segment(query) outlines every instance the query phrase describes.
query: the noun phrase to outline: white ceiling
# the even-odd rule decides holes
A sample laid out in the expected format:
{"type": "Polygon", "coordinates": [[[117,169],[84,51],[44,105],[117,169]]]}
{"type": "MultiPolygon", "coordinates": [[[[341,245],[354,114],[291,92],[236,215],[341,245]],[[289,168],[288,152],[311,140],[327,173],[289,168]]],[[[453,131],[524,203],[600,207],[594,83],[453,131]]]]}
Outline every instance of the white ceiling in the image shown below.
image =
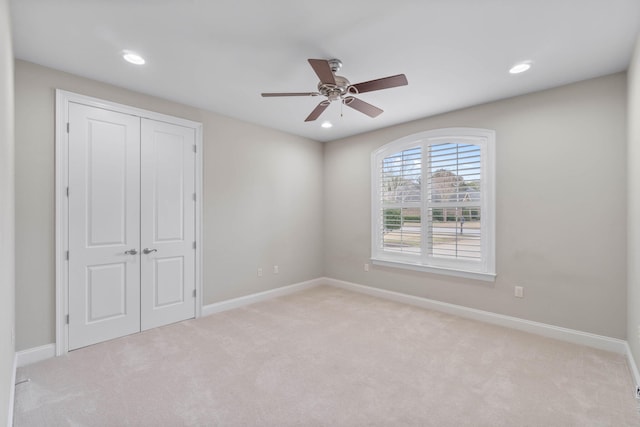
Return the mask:
{"type": "Polygon", "coordinates": [[[32,62],[321,141],[332,140],[452,110],[625,70],[640,26],[640,0],[326,0],[319,2],[292,0],[15,0],[11,1],[15,57],[32,62]],[[406,74],[410,85],[358,96],[386,111],[375,120],[347,107],[340,118],[340,103],[333,103],[316,122],[303,122],[319,101],[319,97],[261,98],[260,92],[315,92],[318,79],[307,62],[308,58],[330,59],[336,57],[343,61],[342,75],[355,83],[401,73],[406,74]],[[126,48],[144,55],[148,64],[138,67],[122,61],[121,52],[126,48]],[[532,60],[532,70],[519,75],[510,75],[507,70],[518,61],[532,60]],[[335,124],[330,130],[319,127],[325,119],[335,124]]]}

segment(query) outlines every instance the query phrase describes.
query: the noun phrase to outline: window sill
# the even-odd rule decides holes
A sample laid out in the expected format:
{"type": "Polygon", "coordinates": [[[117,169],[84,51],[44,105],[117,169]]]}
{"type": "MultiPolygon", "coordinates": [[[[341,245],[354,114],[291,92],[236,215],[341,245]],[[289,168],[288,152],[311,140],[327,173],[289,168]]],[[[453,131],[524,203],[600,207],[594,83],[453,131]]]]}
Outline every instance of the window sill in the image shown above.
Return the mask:
{"type": "Polygon", "coordinates": [[[394,261],[372,258],[371,260],[372,264],[387,267],[397,268],[443,275],[466,278],[490,282],[495,282],[496,274],[452,269],[448,268],[429,266],[406,262],[394,261]]]}

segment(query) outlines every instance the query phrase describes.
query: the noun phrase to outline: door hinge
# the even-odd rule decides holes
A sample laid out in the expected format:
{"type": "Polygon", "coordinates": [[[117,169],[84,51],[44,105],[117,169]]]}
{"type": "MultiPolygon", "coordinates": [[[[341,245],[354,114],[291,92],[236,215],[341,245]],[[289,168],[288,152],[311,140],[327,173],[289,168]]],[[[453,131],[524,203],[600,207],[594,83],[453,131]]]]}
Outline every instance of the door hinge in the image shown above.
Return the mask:
{"type": "Polygon", "coordinates": [[[193,200],[195,203],[196,199],[196,193],[193,193],[193,200]]]}
{"type": "Polygon", "coordinates": [[[66,187],[66,196],[69,197],[69,187],[66,187]]]}
{"type": "Polygon", "coordinates": [[[66,124],[66,132],[69,133],[70,131],[70,125],[68,121],[66,124]]]}
{"type": "Polygon", "coordinates": [[[196,153],[197,153],[197,147],[194,143],[193,148],[193,152],[196,153]]]}
{"type": "Polygon", "coordinates": [[[66,260],[69,260],[69,251],[66,251],[66,260]]]}
{"type": "Polygon", "coordinates": [[[66,316],[66,324],[69,324],[69,318],[70,318],[68,313],[66,316]]]}
{"type": "Polygon", "coordinates": [[[193,249],[196,249],[196,241],[194,241],[193,244],[193,249]]]}
{"type": "Polygon", "coordinates": [[[194,289],[193,292],[193,296],[195,299],[196,295],[196,289],[194,289]]]}

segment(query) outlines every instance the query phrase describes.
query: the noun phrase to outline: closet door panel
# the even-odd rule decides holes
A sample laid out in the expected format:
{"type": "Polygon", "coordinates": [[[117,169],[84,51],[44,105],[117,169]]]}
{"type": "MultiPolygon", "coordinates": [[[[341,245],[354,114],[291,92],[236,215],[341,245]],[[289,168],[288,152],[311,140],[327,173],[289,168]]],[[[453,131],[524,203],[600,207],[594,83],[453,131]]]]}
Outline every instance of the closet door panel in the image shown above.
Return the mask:
{"type": "Polygon", "coordinates": [[[195,317],[195,153],[195,129],[142,118],[141,147],[141,243],[143,250],[141,261],[141,325],[143,330],[195,317]]]}
{"type": "Polygon", "coordinates": [[[140,331],[140,270],[139,255],[130,252],[139,250],[140,221],[139,198],[139,149],[140,119],[133,116],[70,102],[69,107],[69,288],[69,350],[140,331]]]}

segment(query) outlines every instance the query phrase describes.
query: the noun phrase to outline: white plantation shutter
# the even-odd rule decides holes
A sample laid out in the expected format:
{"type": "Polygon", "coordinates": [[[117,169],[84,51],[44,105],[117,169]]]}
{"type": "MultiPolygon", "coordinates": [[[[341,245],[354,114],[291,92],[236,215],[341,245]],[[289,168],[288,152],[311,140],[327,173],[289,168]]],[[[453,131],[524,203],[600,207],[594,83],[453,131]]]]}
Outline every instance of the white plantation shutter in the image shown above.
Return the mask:
{"type": "Polygon", "coordinates": [[[421,254],[421,240],[422,234],[421,223],[422,191],[421,187],[422,167],[422,151],[420,147],[415,147],[391,155],[382,159],[381,173],[379,177],[381,189],[381,213],[382,221],[380,225],[383,238],[381,243],[384,250],[402,253],[415,254],[421,254]]]}
{"type": "Polygon", "coordinates": [[[495,278],[494,155],[495,132],[483,129],[453,128],[425,132],[400,139],[378,149],[372,156],[372,259],[374,263],[489,280],[495,278]]]}
{"type": "Polygon", "coordinates": [[[462,142],[439,142],[428,144],[428,160],[427,182],[429,229],[428,248],[429,254],[435,257],[458,259],[480,260],[482,256],[481,201],[482,197],[481,186],[481,150],[479,145],[462,142]]]}

